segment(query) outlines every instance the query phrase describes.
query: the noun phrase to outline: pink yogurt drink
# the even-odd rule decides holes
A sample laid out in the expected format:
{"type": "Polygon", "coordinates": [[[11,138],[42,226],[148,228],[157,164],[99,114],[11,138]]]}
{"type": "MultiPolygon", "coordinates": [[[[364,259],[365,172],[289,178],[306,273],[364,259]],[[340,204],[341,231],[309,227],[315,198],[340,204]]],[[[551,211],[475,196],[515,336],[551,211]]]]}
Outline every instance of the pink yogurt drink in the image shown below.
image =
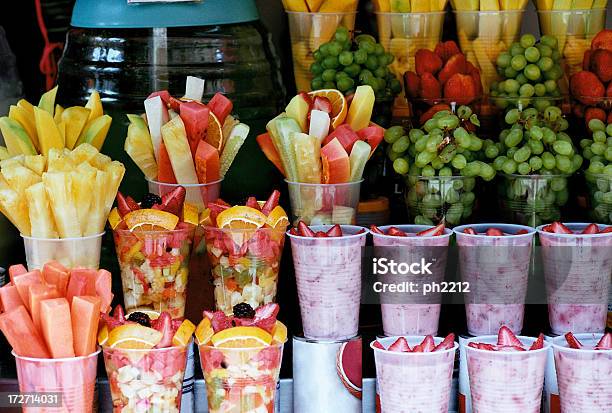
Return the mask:
{"type": "MultiPolygon", "coordinates": [[[[433,228],[432,226],[420,225],[401,225],[394,227],[408,234],[405,236],[397,236],[385,235],[372,232],[375,253],[377,257],[393,258],[397,261],[408,262],[419,262],[423,257],[427,257],[426,261],[432,261],[431,271],[433,275],[423,276],[418,275],[418,281],[422,284],[430,282],[440,283],[444,278],[447,256],[447,250],[452,233],[451,229],[445,229],[444,234],[436,236],[415,236],[418,232],[433,228]]],[[[381,296],[381,308],[384,334],[388,336],[415,335],[437,335],[441,305],[441,299],[440,294],[431,294],[425,297],[420,294],[403,293],[401,299],[390,297],[381,296]]],[[[389,226],[379,228],[382,232],[387,233],[389,226]]]]}
{"type": "Polygon", "coordinates": [[[525,296],[527,291],[533,239],[536,231],[532,227],[509,224],[475,224],[461,226],[454,228],[459,249],[460,268],[462,280],[470,285],[470,293],[466,295],[466,315],[469,334],[473,336],[495,334],[501,326],[506,325],[516,334],[520,334],[523,326],[525,296]],[[492,228],[500,230],[504,235],[500,236],[487,235],[486,231],[492,228]],[[476,234],[464,233],[467,228],[473,229],[476,234]],[[526,233],[516,234],[520,231],[526,233]]]}
{"type": "MultiPolygon", "coordinates": [[[[564,225],[575,233],[569,234],[550,233],[543,230],[544,226],[536,227],[542,247],[541,251],[547,294],[550,326],[554,334],[563,334],[569,331],[576,333],[585,333],[602,332],[606,327],[608,295],[612,270],[612,233],[580,234],[589,224],[583,223],[569,223],[564,225]]],[[[603,224],[599,226],[600,230],[604,228],[603,224]]]]}
{"type": "MultiPolygon", "coordinates": [[[[361,298],[361,283],[362,249],[365,245],[367,230],[359,226],[341,225],[343,236],[339,237],[319,238],[304,237],[286,233],[290,237],[303,327],[305,337],[311,339],[340,340],[356,336],[358,332],[359,310],[361,298]]],[[[328,231],[331,225],[311,226],[312,231],[328,231]]]]}
{"type": "Polygon", "coordinates": [[[612,407],[612,349],[593,349],[601,338],[603,334],[575,334],[584,347],[580,349],[570,348],[564,336],[560,336],[553,339],[553,348],[561,408],[561,412],[609,412],[612,407]]]}
{"type": "MultiPolygon", "coordinates": [[[[370,345],[374,351],[378,389],[382,412],[387,413],[448,413],[450,398],[450,392],[455,355],[458,346],[455,342],[452,348],[433,352],[399,352],[381,349],[374,346],[375,342],[370,345]]],[[[423,341],[424,336],[404,336],[411,348],[423,341]]],[[[399,338],[395,336],[377,339],[386,349],[399,338]]],[[[442,342],[443,338],[434,337],[434,341],[436,345],[442,342]]]]}
{"type": "MultiPolygon", "coordinates": [[[[474,348],[469,346],[470,343],[485,343],[495,345],[498,339],[496,335],[474,337],[467,341],[466,352],[473,413],[540,413],[546,361],[550,343],[544,341],[542,349],[525,351],[501,350],[494,351],[474,348]]],[[[530,337],[518,336],[525,348],[529,348],[536,339],[530,337]]]]}

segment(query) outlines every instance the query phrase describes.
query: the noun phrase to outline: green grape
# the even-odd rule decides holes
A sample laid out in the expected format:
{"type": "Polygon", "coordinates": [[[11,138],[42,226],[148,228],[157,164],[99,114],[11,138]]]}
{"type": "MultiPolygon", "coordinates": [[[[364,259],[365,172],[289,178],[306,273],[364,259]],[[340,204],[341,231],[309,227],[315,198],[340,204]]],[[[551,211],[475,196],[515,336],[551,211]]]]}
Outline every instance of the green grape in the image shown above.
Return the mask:
{"type": "Polygon", "coordinates": [[[527,161],[531,155],[531,150],[529,146],[524,146],[519,149],[516,152],[513,157],[513,158],[517,163],[521,163],[527,161]]]}
{"type": "Polygon", "coordinates": [[[500,156],[496,158],[493,163],[493,166],[496,171],[500,171],[502,168],[504,163],[508,158],[505,156],[500,156]]]}
{"type": "Polygon", "coordinates": [[[589,129],[594,132],[598,131],[602,131],[606,130],[606,125],[599,119],[591,119],[588,124],[589,129]]]}
{"type": "Polygon", "coordinates": [[[404,175],[408,172],[409,168],[409,164],[407,160],[403,157],[399,157],[393,161],[393,167],[396,173],[401,174],[399,175],[404,175]]]}
{"type": "Polygon", "coordinates": [[[523,73],[519,73],[516,77],[516,79],[519,83],[521,86],[527,83],[528,83],[528,79],[525,77],[523,73]]]}
{"type": "Polygon", "coordinates": [[[591,161],[587,171],[593,174],[600,174],[604,171],[604,166],[602,162],[596,161],[591,161]]]}
{"type": "MultiPolygon", "coordinates": [[[[374,72],[378,67],[378,61],[377,57],[373,55],[369,55],[366,61],[365,65],[370,71],[374,72]]],[[[368,43],[367,43],[365,44],[370,44],[368,43]]]]}
{"type": "Polygon", "coordinates": [[[529,129],[530,136],[531,138],[539,141],[543,139],[543,132],[541,128],[539,126],[535,125],[529,129]]]}
{"type": "Polygon", "coordinates": [[[515,147],[516,146],[520,143],[523,137],[523,131],[520,129],[513,129],[508,135],[505,140],[504,144],[509,148],[515,147]]]}
{"type": "Polygon", "coordinates": [[[435,176],[435,170],[431,165],[427,165],[423,167],[421,174],[426,177],[431,177],[435,176]]]}
{"type": "MultiPolygon", "coordinates": [[[[607,135],[612,137],[612,123],[611,123],[607,125],[606,130],[607,135]]],[[[610,146],[610,143],[609,144],[610,146]]]]}
{"type": "Polygon", "coordinates": [[[520,54],[522,55],[516,55],[512,57],[511,64],[512,69],[516,70],[517,72],[521,71],[525,68],[527,64],[527,60],[524,55],[520,54]]]}
{"type": "Polygon", "coordinates": [[[571,162],[572,160],[572,172],[574,172],[578,170],[582,165],[583,163],[583,158],[582,156],[578,154],[574,154],[572,157],[571,162]]]}
{"type": "Polygon", "coordinates": [[[482,162],[481,167],[480,176],[486,181],[488,181],[492,180],[495,176],[496,172],[494,168],[490,165],[482,162]]]}
{"type": "Polygon", "coordinates": [[[365,42],[367,43],[371,43],[372,45],[376,44],[376,40],[372,35],[366,34],[360,34],[355,37],[355,42],[359,44],[360,45],[365,42]]]}
{"type": "Polygon", "coordinates": [[[528,162],[522,162],[518,165],[517,169],[518,173],[522,175],[526,175],[530,173],[531,172],[531,168],[528,162]]]}
{"type": "Polygon", "coordinates": [[[552,68],[544,73],[544,76],[546,80],[551,80],[555,81],[559,79],[563,76],[563,71],[559,64],[554,64],[552,68]]]}
{"type": "Polygon", "coordinates": [[[352,78],[356,78],[360,73],[361,69],[360,65],[356,63],[354,63],[346,67],[342,70],[346,73],[352,78]]]}
{"type": "Polygon", "coordinates": [[[332,81],[327,81],[326,83],[325,81],[322,87],[324,89],[335,89],[336,87],[335,83],[332,81]]]}
{"type": "Polygon", "coordinates": [[[392,151],[390,146],[389,146],[387,151],[387,155],[392,162],[393,162],[398,158],[402,156],[404,154],[397,153],[392,151]]]}
{"type": "Polygon", "coordinates": [[[454,143],[450,143],[442,150],[439,156],[439,158],[443,163],[447,163],[451,161],[454,157],[457,152],[457,147],[454,143]]]}
{"type": "Polygon", "coordinates": [[[479,138],[474,135],[471,135],[470,139],[470,143],[469,150],[476,152],[481,150],[483,145],[483,141],[479,138]]]}
{"type": "Polygon", "coordinates": [[[605,159],[609,162],[612,162],[612,146],[608,146],[604,154],[605,159]]]}
{"type": "Polygon", "coordinates": [[[593,154],[598,155],[602,155],[605,153],[606,149],[606,145],[602,143],[598,142],[594,142],[591,146],[591,150],[593,154]]]}
{"type": "Polygon", "coordinates": [[[524,48],[526,49],[535,45],[536,41],[536,39],[534,35],[530,34],[525,34],[521,36],[520,41],[520,45],[524,48]]]}
{"type": "Polygon", "coordinates": [[[512,159],[507,159],[504,163],[502,167],[503,172],[507,174],[513,174],[516,172],[517,168],[517,163],[512,159]]]}
{"type": "Polygon", "coordinates": [[[466,167],[467,161],[464,155],[460,154],[457,154],[452,158],[451,163],[454,168],[458,170],[461,170],[466,167]]]}
{"type": "Polygon", "coordinates": [[[551,35],[545,35],[541,37],[540,42],[545,45],[549,46],[552,49],[556,49],[558,45],[558,42],[556,37],[551,35]]]}
{"type": "Polygon", "coordinates": [[[505,116],[505,120],[507,124],[513,124],[517,122],[520,118],[520,111],[517,109],[511,109],[511,110],[507,112],[505,116]]]}
{"type": "Polygon", "coordinates": [[[374,77],[372,77],[365,82],[364,83],[372,88],[375,92],[379,91],[380,87],[380,86],[376,78],[374,77]]]}
{"type": "Polygon", "coordinates": [[[612,165],[606,165],[604,168],[603,172],[605,175],[612,176],[612,165]]]}
{"type": "Polygon", "coordinates": [[[338,68],[339,64],[338,57],[334,56],[329,56],[324,59],[321,65],[324,69],[334,69],[338,68]]]}
{"type": "Polygon", "coordinates": [[[504,84],[505,90],[508,93],[515,93],[519,91],[520,86],[519,82],[514,79],[507,79],[504,84]]]}
{"type": "Polygon", "coordinates": [[[431,162],[431,166],[435,169],[437,170],[442,168],[444,166],[444,162],[438,157],[435,157],[431,162]]]}
{"type": "Polygon", "coordinates": [[[584,149],[585,148],[589,147],[593,142],[592,140],[588,139],[584,138],[586,139],[581,139],[579,143],[580,147],[584,149]]]}
{"type": "Polygon", "coordinates": [[[335,57],[339,56],[343,49],[343,45],[338,42],[334,41],[333,41],[329,43],[328,55],[329,53],[330,57],[335,57]]]}
{"type": "Polygon", "coordinates": [[[529,165],[531,169],[531,170],[536,171],[540,170],[542,168],[543,164],[542,159],[538,156],[534,156],[529,159],[529,165]]]}
{"type": "Polygon", "coordinates": [[[509,53],[505,52],[502,52],[498,57],[496,62],[497,66],[502,68],[506,68],[510,66],[512,57],[509,53]]]}
{"type": "Polygon", "coordinates": [[[361,83],[362,84],[366,84],[374,77],[373,73],[369,70],[367,69],[363,69],[359,74],[359,80],[361,83]]]}
{"type": "Polygon", "coordinates": [[[378,56],[384,56],[385,52],[385,51],[382,45],[378,43],[375,43],[374,48],[374,54],[378,56]]]}
{"type": "Polygon", "coordinates": [[[527,144],[531,150],[531,153],[535,155],[539,155],[543,153],[544,151],[544,146],[541,141],[530,139],[527,143],[527,144]]]}
{"type": "Polygon", "coordinates": [[[415,144],[415,148],[417,152],[424,152],[425,150],[426,145],[429,138],[429,136],[427,135],[425,135],[420,138],[419,138],[415,144]]]}
{"type": "MultiPolygon", "coordinates": [[[[558,140],[553,143],[552,147],[553,149],[558,155],[569,156],[571,155],[573,151],[572,144],[564,140],[558,140]]],[[[596,153],[595,150],[594,153],[596,153]]]]}
{"type": "Polygon", "coordinates": [[[542,57],[551,57],[552,55],[552,49],[548,46],[544,44],[540,43],[539,42],[536,46],[537,47],[542,57]]]}
{"type": "Polygon", "coordinates": [[[438,173],[439,176],[443,176],[445,177],[452,176],[453,174],[451,168],[444,166],[446,167],[441,168],[438,173]]]}
{"type": "MultiPolygon", "coordinates": [[[[536,47],[532,46],[526,48],[525,53],[525,57],[528,62],[535,63],[539,61],[540,59],[540,51],[536,47]]],[[[551,61],[552,63],[552,58],[551,61]]]]}
{"type": "Polygon", "coordinates": [[[554,155],[553,155],[549,152],[544,152],[541,156],[544,168],[550,170],[554,169],[556,165],[556,161],[554,155]]]}
{"type": "Polygon", "coordinates": [[[340,43],[345,43],[349,42],[350,38],[349,37],[349,31],[346,27],[339,26],[336,30],[336,31],[334,36],[336,41],[340,43]]]}
{"type": "Polygon", "coordinates": [[[556,134],[551,129],[547,128],[542,128],[543,132],[543,139],[544,143],[549,145],[555,142],[556,140],[556,134]]]}
{"type": "Polygon", "coordinates": [[[316,60],[318,60],[325,57],[330,55],[329,51],[330,49],[330,43],[323,43],[318,50],[320,54],[320,57],[316,60]]]}
{"type": "Polygon", "coordinates": [[[404,131],[403,127],[399,126],[392,126],[385,131],[384,136],[384,140],[388,143],[394,143],[404,135],[404,131]]]}
{"type": "Polygon", "coordinates": [[[556,121],[562,116],[562,112],[561,111],[558,107],[554,106],[548,106],[544,112],[544,118],[547,120],[551,122],[555,122],[556,121]]]}
{"type": "Polygon", "coordinates": [[[401,92],[402,88],[401,82],[397,79],[393,78],[390,83],[390,87],[391,91],[395,94],[399,94],[401,92]]]}
{"type": "Polygon", "coordinates": [[[348,66],[352,64],[353,62],[353,53],[349,51],[342,51],[338,59],[340,64],[344,66],[348,66]]]}
{"type": "Polygon", "coordinates": [[[519,91],[519,95],[522,97],[528,97],[526,98],[532,97],[535,93],[535,87],[530,84],[524,84],[520,87],[519,91]]]}
{"type": "Polygon", "coordinates": [[[457,116],[462,119],[467,119],[472,115],[472,111],[470,107],[468,106],[463,105],[459,107],[457,111],[457,116]]]}
{"type": "Polygon", "coordinates": [[[474,161],[467,163],[467,164],[461,171],[461,175],[464,176],[471,177],[475,177],[479,175],[480,173],[481,167],[480,162],[476,161],[474,161]]]}
{"type": "Polygon", "coordinates": [[[430,136],[428,139],[425,150],[429,152],[436,153],[437,153],[437,149],[443,139],[442,136],[430,136]]]}
{"type": "Polygon", "coordinates": [[[541,72],[538,66],[534,64],[530,64],[525,67],[524,72],[524,73],[528,80],[537,81],[541,76],[541,72]]]}
{"type": "MultiPolygon", "coordinates": [[[[354,80],[348,77],[345,77],[338,80],[337,81],[337,85],[338,89],[342,92],[345,92],[349,90],[354,86],[354,80]]],[[[340,72],[338,73],[342,73],[344,72],[340,72]]]]}
{"type": "Polygon", "coordinates": [[[459,124],[459,119],[457,116],[451,115],[447,115],[449,116],[445,116],[438,120],[438,124],[440,128],[447,129],[455,129],[459,124]]]}
{"type": "Polygon", "coordinates": [[[605,132],[601,130],[596,130],[598,131],[593,132],[593,141],[601,143],[606,144],[607,140],[607,136],[605,132]]]}
{"type": "Polygon", "coordinates": [[[545,85],[541,83],[537,83],[534,87],[535,95],[539,97],[541,97],[545,95],[547,90],[546,89],[545,85]]]}
{"type": "Polygon", "coordinates": [[[359,65],[365,64],[367,60],[368,56],[368,54],[365,50],[361,49],[360,49],[354,52],[354,62],[359,65]]]}
{"type": "Polygon", "coordinates": [[[316,77],[316,75],[320,75],[323,71],[323,70],[322,66],[318,63],[316,63],[316,62],[312,64],[310,68],[311,73],[313,73],[316,77]]]}
{"type": "Polygon", "coordinates": [[[424,131],[430,132],[435,129],[439,128],[437,119],[432,119],[434,118],[427,120],[423,127],[426,130],[424,131]]]}
{"type": "Polygon", "coordinates": [[[419,139],[425,135],[425,133],[420,129],[411,129],[409,132],[409,136],[410,140],[412,143],[416,143],[418,140],[419,139]]]}
{"type": "Polygon", "coordinates": [[[556,192],[560,191],[566,188],[567,186],[567,181],[565,178],[561,177],[558,177],[551,179],[550,183],[551,187],[552,190],[556,192]]]}
{"type": "Polygon", "coordinates": [[[330,82],[335,80],[336,72],[335,70],[331,69],[327,69],[322,73],[321,77],[324,82],[330,82]]]}
{"type": "Polygon", "coordinates": [[[532,118],[534,119],[538,117],[538,110],[534,108],[527,108],[521,112],[521,118],[525,120],[528,120],[532,118]]]}
{"type": "Polygon", "coordinates": [[[410,144],[409,138],[406,136],[402,136],[396,141],[392,144],[392,150],[395,152],[400,153],[404,153],[408,148],[410,144]]]}
{"type": "Polygon", "coordinates": [[[363,50],[365,52],[369,55],[373,54],[375,50],[375,46],[374,43],[368,42],[362,42],[358,44],[358,46],[359,50],[363,50]]]}
{"type": "Polygon", "coordinates": [[[572,165],[571,161],[567,156],[561,155],[555,155],[557,169],[563,173],[571,173],[572,165]]]}
{"type": "Polygon", "coordinates": [[[523,48],[519,43],[513,43],[510,48],[510,54],[513,56],[519,55],[523,55],[525,50],[524,46],[523,48]]]}
{"type": "Polygon", "coordinates": [[[518,72],[511,67],[509,67],[504,70],[504,76],[507,78],[515,78],[518,74],[518,72]]]}
{"type": "Polygon", "coordinates": [[[552,69],[554,65],[554,64],[553,60],[549,57],[542,57],[537,63],[538,66],[542,72],[546,72],[552,69]]]}
{"type": "Polygon", "coordinates": [[[436,156],[436,154],[429,152],[420,152],[417,156],[415,160],[415,165],[420,168],[424,167],[432,161],[436,156]]]}
{"type": "Polygon", "coordinates": [[[374,71],[374,75],[378,78],[384,79],[386,77],[388,70],[387,68],[383,66],[378,66],[374,71]]]}

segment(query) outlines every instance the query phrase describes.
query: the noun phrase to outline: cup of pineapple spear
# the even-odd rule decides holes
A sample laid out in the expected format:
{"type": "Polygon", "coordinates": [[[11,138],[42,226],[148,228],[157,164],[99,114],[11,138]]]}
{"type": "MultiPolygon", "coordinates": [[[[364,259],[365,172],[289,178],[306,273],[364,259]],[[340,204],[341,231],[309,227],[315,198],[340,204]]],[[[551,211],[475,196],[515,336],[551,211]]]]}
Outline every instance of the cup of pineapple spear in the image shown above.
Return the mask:
{"type": "Polygon", "coordinates": [[[55,103],[57,87],[42,95],[37,107],[23,99],[10,108],[9,116],[0,118],[0,127],[6,146],[0,148],[0,210],[18,230],[23,238],[28,266],[30,270],[41,268],[44,263],[53,260],[58,261],[68,268],[78,267],[99,268],[101,245],[105,224],[125,171],[124,166],[99,152],[104,142],[112,120],[110,116],[104,115],[99,93],[93,91],[86,105],[65,108],[55,103]]]}

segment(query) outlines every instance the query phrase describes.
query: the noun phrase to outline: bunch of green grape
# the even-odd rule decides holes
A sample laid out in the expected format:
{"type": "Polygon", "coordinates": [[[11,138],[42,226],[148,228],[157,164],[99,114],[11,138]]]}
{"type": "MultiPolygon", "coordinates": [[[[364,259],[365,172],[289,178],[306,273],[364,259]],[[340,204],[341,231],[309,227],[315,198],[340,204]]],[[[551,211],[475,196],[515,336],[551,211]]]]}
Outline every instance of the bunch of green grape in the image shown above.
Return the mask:
{"type": "Polygon", "coordinates": [[[585,173],[590,199],[590,214],[593,219],[599,223],[612,224],[612,124],[605,125],[600,119],[592,119],[589,123],[589,128],[592,133],[592,139],[581,139],[580,144],[584,158],[590,162],[585,173]]]}
{"type": "Polygon", "coordinates": [[[558,48],[558,42],[556,37],[544,34],[538,44],[533,34],[526,34],[521,37],[519,42],[513,43],[508,51],[501,53],[498,57],[496,63],[497,71],[503,80],[492,83],[490,94],[497,106],[503,109],[510,107],[526,108],[530,105],[541,111],[553,104],[554,100],[562,96],[558,86],[558,80],[564,75],[560,64],[561,54],[558,48]]]}
{"type": "Polygon", "coordinates": [[[455,114],[445,110],[439,112],[424,124],[423,129],[411,129],[407,135],[401,126],[395,126],[386,130],[384,138],[388,145],[387,154],[392,162],[395,172],[405,177],[407,188],[406,200],[410,215],[416,224],[427,225],[436,224],[443,220],[450,226],[457,225],[471,216],[476,197],[473,191],[478,177],[488,181],[494,178],[496,173],[491,164],[486,162],[486,149],[489,145],[469,130],[480,124],[478,118],[468,106],[460,106],[455,114]]]}
{"type": "Polygon", "coordinates": [[[338,89],[346,95],[353,94],[358,85],[370,85],[374,91],[377,100],[391,100],[400,93],[402,88],[401,83],[387,67],[394,61],[394,56],[385,52],[384,48],[371,35],[363,34],[356,36],[353,42],[347,27],[338,27],[332,40],[323,44],[314,53],[314,61],[309,70],[315,75],[311,82],[312,90],[325,89],[338,89]]]}

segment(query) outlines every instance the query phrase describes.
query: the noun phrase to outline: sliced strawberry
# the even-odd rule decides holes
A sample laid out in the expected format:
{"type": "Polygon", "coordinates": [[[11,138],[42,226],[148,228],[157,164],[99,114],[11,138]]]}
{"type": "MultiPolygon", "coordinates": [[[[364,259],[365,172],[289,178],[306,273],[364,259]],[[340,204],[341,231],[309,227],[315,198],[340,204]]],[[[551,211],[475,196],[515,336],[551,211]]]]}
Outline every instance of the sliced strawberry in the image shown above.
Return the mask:
{"type": "Polygon", "coordinates": [[[528,234],[528,231],[524,229],[522,229],[518,230],[515,234],[515,235],[519,235],[528,234]]]}
{"type": "Polygon", "coordinates": [[[257,201],[255,197],[249,197],[247,200],[245,205],[249,207],[253,208],[259,211],[260,209],[259,203],[257,201]]]}
{"type": "Polygon", "coordinates": [[[544,340],[544,335],[542,334],[540,334],[535,342],[533,342],[529,349],[530,350],[534,350],[541,349],[543,348],[544,340]]]}
{"type": "Polygon", "coordinates": [[[522,343],[508,327],[502,326],[498,333],[498,339],[497,344],[500,346],[514,346],[523,347],[522,343]]]}
{"type": "Polygon", "coordinates": [[[520,346],[498,346],[497,350],[500,351],[513,352],[517,352],[526,351],[525,348],[524,348],[520,346]]]}
{"type": "Polygon", "coordinates": [[[118,192],[116,198],[118,211],[121,217],[125,216],[128,213],[132,211],[132,210],[125,197],[121,192],[118,192]]]}
{"type": "Polygon", "coordinates": [[[444,223],[442,223],[438,225],[429,229],[421,231],[416,234],[418,236],[439,236],[443,234],[445,229],[445,227],[444,223]]]}
{"type": "Polygon", "coordinates": [[[255,325],[269,332],[271,332],[275,325],[278,313],[280,308],[278,304],[274,303],[270,303],[259,307],[256,310],[254,320],[255,325]]]}
{"type": "Polygon", "coordinates": [[[554,230],[552,224],[550,224],[545,226],[541,229],[545,232],[554,233],[554,230]]]}
{"type": "Polygon", "coordinates": [[[123,307],[121,305],[117,305],[114,309],[112,313],[112,317],[119,321],[119,322],[123,323],[126,321],[125,314],[123,307]]]}
{"type": "Polygon", "coordinates": [[[232,327],[231,318],[226,315],[223,311],[216,311],[214,312],[204,311],[204,317],[209,319],[211,321],[211,325],[215,333],[232,327]]]}
{"type": "Polygon", "coordinates": [[[551,224],[553,232],[559,234],[572,234],[572,231],[566,226],[562,223],[556,221],[551,224]]]}
{"type": "Polygon", "coordinates": [[[465,228],[463,232],[463,233],[473,235],[477,235],[477,232],[472,228],[465,228]]]}
{"type": "Polygon", "coordinates": [[[315,96],[315,98],[312,105],[312,109],[315,110],[319,110],[328,113],[331,117],[332,111],[333,111],[331,102],[325,97],[319,96],[315,96]]]}
{"type": "Polygon", "coordinates": [[[386,350],[397,352],[410,352],[411,350],[408,344],[408,343],[404,337],[400,337],[386,350]]]}
{"type": "Polygon", "coordinates": [[[486,235],[489,236],[504,236],[504,233],[500,230],[496,228],[489,228],[488,230],[487,228],[486,235]]]}
{"type": "Polygon", "coordinates": [[[298,233],[296,228],[291,228],[289,231],[290,234],[293,235],[297,236],[298,234],[298,233]]]}
{"type": "Polygon", "coordinates": [[[566,340],[570,348],[577,349],[581,349],[583,346],[577,338],[570,332],[569,332],[565,334],[565,336],[566,340]]]}
{"type": "Polygon", "coordinates": [[[100,313],[100,317],[102,320],[106,325],[109,331],[123,324],[123,322],[108,314],[104,313],[100,313]]]}
{"type": "Polygon", "coordinates": [[[390,227],[387,231],[387,235],[392,236],[406,237],[407,236],[406,232],[402,231],[395,227],[390,227]]]}
{"type": "Polygon", "coordinates": [[[298,233],[300,236],[307,237],[315,237],[315,233],[302,221],[298,221],[298,233]]]}
{"type": "Polygon", "coordinates": [[[218,214],[225,210],[229,208],[229,204],[228,206],[224,201],[220,199],[218,199],[214,202],[208,202],[207,207],[210,211],[210,219],[211,217],[212,224],[216,226],[216,218],[218,214]]]}
{"type": "Polygon", "coordinates": [[[600,231],[600,233],[611,233],[612,231],[612,224],[611,226],[607,226],[607,227],[600,231]]]}
{"type": "Polygon", "coordinates": [[[169,212],[180,217],[182,214],[183,205],[185,200],[186,193],[186,189],[181,186],[177,186],[175,189],[167,193],[162,196],[162,204],[157,204],[153,205],[152,209],[156,209],[164,211],[169,212]]]}
{"type": "Polygon", "coordinates": [[[497,351],[497,349],[494,345],[486,343],[479,343],[471,342],[467,345],[470,347],[483,350],[492,351],[497,351]]]}
{"type": "Polygon", "coordinates": [[[274,190],[268,199],[264,204],[261,210],[266,216],[277,206],[278,206],[280,197],[280,193],[278,190],[274,190]]]}
{"type": "Polygon", "coordinates": [[[375,234],[384,235],[386,234],[375,225],[371,225],[370,227],[370,231],[375,234]]]}
{"type": "Polygon", "coordinates": [[[386,350],[384,346],[377,340],[375,342],[374,340],[373,347],[375,347],[379,349],[386,350]]]}
{"type": "Polygon", "coordinates": [[[339,224],[336,224],[330,228],[326,233],[326,236],[331,237],[342,237],[343,235],[342,229],[341,228],[339,224]]]}
{"type": "Polygon", "coordinates": [[[612,333],[608,332],[602,336],[602,337],[596,345],[594,350],[608,350],[612,349],[612,333]]]}
{"type": "Polygon", "coordinates": [[[156,321],[155,329],[162,333],[162,338],[160,342],[156,346],[156,348],[164,348],[172,346],[172,341],[174,334],[172,326],[172,318],[168,312],[163,311],[160,315],[156,321]]]}
{"type": "Polygon", "coordinates": [[[596,224],[592,223],[591,222],[582,232],[582,234],[595,234],[599,233],[599,228],[596,224]]]}
{"type": "Polygon", "coordinates": [[[455,344],[455,337],[453,333],[451,333],[445,337],[445,339],[436,346],[433,351],[435,352],[437,351],[441,351],[448,350],[453,348],[455,344]]]}
{"type": "Polygon", "coordinates": [[[323,231],[317,231],[314,236],[317,238],[326,238],[329,236],[323,231]]]}
{"type": "Polygon", "coordinates": [[[127,195],[126,200],[127,204],[131,210],[132,211],[139,210],[140,208],[140,206],[132,197],[128,196],[127,195]]]}
{"type": "Polygon", "coordinates": [[[364,228],[361,229],[355,234],[358,235],[366,233],[366,231],[364,228]]]}
{"type": "Polygon", "coordinates": [[[304,92],[301,92],[297,94],[300,96],[301,96],[308,105],[309,107],[309,112],[311,107],[312,109],[313,101],[311,97],[308,93],[304,92]]]}
{"type": "Polygon", "coordinates": [[[427,335],[420,344],[417,345],[413,347],[413,352],[430,352],[434,351],[435,347],[435,343],[433,338],[431,335],[427,335]]]}

